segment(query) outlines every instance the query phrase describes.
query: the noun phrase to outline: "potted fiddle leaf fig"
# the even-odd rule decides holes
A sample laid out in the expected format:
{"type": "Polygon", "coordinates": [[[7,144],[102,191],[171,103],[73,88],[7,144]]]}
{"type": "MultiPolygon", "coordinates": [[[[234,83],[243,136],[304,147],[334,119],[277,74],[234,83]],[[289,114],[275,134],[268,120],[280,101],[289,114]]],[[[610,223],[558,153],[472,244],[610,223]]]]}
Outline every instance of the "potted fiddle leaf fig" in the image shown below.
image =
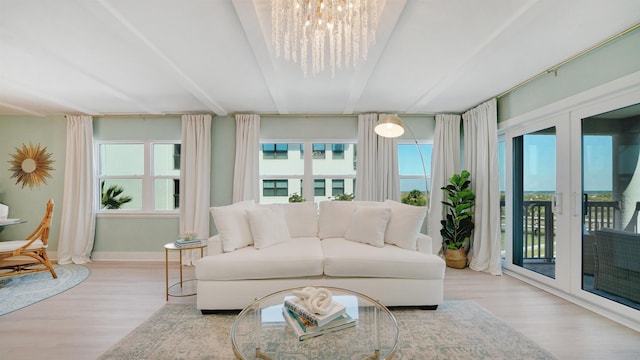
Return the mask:
{"type": "Polygon", "coordinates": [[[442,249],[447,266],[454,268],[463,268],[467,266],[467,251],[470,246],[470,237],[474,229],[473,214],[474,216],[473,208],[475,205],[475,194],[470,188],[470,173],[464,169],[460,174],[455,174],[448,179],[448,185],[441,188],[445,193],[446,200],[442,201],[446,209],[446,213],[445,217],[441,222],[442,228],[440,232],[443,239],[442,249]]]}

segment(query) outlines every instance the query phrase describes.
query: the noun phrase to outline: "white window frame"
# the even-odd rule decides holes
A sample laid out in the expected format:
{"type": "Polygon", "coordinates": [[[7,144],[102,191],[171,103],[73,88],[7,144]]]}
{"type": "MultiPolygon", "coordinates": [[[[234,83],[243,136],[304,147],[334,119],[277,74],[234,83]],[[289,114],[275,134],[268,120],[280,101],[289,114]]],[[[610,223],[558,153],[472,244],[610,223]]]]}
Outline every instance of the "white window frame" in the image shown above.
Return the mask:
{"type": "Polygon", "coordinates": [[[176,179],[180,180],[180,175],[157,175],[153,174],[153,166],[154,162],[153,153],[153,146],[157,144],[164,144],[181,145],[181,141],[173,140],[101,140],[95,142],[95,150],[96,178],[97,180],[95,190],[97,213],[98,217],[169,217],[174,218],[179,215],[179,208],[167,210],[155,210],[155,188],[154,184],[156,179],[176,179]],[[102,175],[99,173],[100,165],[100,146],[107,144],[142,144],[144,148],[144,173],[131,175],[102,175]],[[103,179],[142,179],[142,208],[138,210],[128,209],[102,209],[100,184],[103,179]]]}

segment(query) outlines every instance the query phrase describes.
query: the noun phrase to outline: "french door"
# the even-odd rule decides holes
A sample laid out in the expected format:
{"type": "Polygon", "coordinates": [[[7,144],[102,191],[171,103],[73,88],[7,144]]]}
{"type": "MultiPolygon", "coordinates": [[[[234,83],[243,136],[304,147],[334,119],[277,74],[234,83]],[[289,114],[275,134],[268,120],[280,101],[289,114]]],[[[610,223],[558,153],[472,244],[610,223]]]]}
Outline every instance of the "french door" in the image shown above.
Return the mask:
{"type": "Polygon", "coordinates": [[[562,258],[563,252],[567,252],[570,247],[571,219],[569,181],[570,177],[569,160],[570,156],[569,137],[569,123],[566,118],[557,118],[511,131],[506,137],[511,169],[511,226],[509,230],[511,237],[511,247],[507,254],[507,267],[517,272],[526,273],[548,283],[568,281],[568,274],[560,270],[563,265],[568,266],[569,262],[562,258]]]}
{"type": "Polygon", "coordinates": [[[583,220],[582,249],[581,289],[590,293],[640,311],[640,243],[639,219],[640,207],[640,103],[611,111],[579,119],[580,124],[582,155],[582,216],[583,220]]]}
{"type": "Polygon", "coordinates": [[[602,93],[600,98],[573,99],[560,102],[542,111],[507,120],[501,126],[504,154],[504,264],[505,271],[533,285],[537,286],[636,329],[640,329],[640,260],[640,221],[640,83],[636,88],[602,93]]]}

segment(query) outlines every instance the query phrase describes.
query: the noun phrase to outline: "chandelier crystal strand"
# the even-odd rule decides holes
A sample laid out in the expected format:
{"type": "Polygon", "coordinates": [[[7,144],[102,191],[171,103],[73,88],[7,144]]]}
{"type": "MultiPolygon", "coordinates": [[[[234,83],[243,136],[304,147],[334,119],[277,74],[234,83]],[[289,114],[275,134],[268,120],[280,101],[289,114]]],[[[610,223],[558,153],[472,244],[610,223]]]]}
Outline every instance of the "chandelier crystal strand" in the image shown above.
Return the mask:
{"type": "MultiPolygon", "coordinates": [[[[353,60],[353,65],[355,66],[359,63],[360,45],[359,47],[360,42],[361,36],[360,37],[361,32],[360,30],[362,25],[361,18],[360,5],[360,0],[355,0],[356,2],[353,9],[354,11],[353,20],[354,18],[352,42],[353,40],[353,52],[352,56],[353,60]]],[[[364,1],[366,4],[366,0],[364,1]]]]}
{"type": "Polygon", "coordinates": [[[325,70],[327,61],[334,77],[337,68],[355,66],[367,59],[368,47],[375,42],[375,32],[377,25],[377,0],[272,0],[272,37],[273,47],[276,57],[282,56],[285,60],[295,62],[299,61],[305,77],[310,66],[314,76],[325,70]]]}

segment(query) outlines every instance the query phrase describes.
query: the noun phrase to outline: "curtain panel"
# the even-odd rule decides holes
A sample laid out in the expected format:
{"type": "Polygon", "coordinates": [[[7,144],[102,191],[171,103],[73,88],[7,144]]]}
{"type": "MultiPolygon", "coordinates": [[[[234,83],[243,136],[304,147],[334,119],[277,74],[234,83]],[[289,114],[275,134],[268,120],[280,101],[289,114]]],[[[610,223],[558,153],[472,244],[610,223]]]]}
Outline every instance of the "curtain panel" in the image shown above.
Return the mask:
{"type": "Polygon", "coordinates": [[[254,114],[238,114],[235,116],[236,124],[236,145],[232,199],[233,203],[246,200],[252,200],[259,202],[260,197],[259,166],[260,128],[260,115],[254,114]]]}
{"type": "Polygon", "coordinates": [[[470,255],[470,268],[477,271],[484,271],[494,275],[501,275],[500,208],[499,178],[498,169],[497,111],[496,98],[462,114],[464,130],[464,155],[465,167],[471,174],[471,187],[476,195],[476,200],[474,221],[475,225],[470,255]]]}
{"type": "Polygon", "coordinates": [[[80,264],[91,262],[90,258],[95,236],[95,228],[96,208],[94,192],[96,190],[95,183],[93,131],[93,120],[91,116],[82,115],[76,116],[66,115],[67,121],[65,171],[61,219],[60,237],[58,248],[58,264],[65,264],[73,263],[80,264]]]}
{"type": "Polygon", "coordinates": [[[355,195],[357,200],[370,201],[383,201],[387,199],[400,201],[400,187],[398,163],[397,139],[393,138],[385,138],[377,135],[374,130],[375,125],[379,118],[379,114],[362,114],[358,116],[358,128],[356,184],[355,195]]]}
{"type": "MultiPolygon", "coordinates": [[[[180,234],[194,231],[199,239],[209,239],[209,226],[211,155],[211,115],[182,115],[182,121],[180,186],[179,209],[180,215],[179,226],[180,234]]],[[[200,251],[183,251],[183,265],[193,265],[200,256],[200,251]]]]}
{"type": "Polygon", "coordinates": [[[440,189],[448,183],[448,179],[454,174],[460,172],[460,115],[438,114],[436,117],[436,121],[432,151],[431,166],[431,192],[429,206],[429,214],[427,222],[427,231],[429,236],[433,238],[432,249],[436,254],[442,251],[442,237],[440,233],[441,225],[440,221],[444,218],[445,211],[441,202],[444,198],[444,193],[440,189]]]}

